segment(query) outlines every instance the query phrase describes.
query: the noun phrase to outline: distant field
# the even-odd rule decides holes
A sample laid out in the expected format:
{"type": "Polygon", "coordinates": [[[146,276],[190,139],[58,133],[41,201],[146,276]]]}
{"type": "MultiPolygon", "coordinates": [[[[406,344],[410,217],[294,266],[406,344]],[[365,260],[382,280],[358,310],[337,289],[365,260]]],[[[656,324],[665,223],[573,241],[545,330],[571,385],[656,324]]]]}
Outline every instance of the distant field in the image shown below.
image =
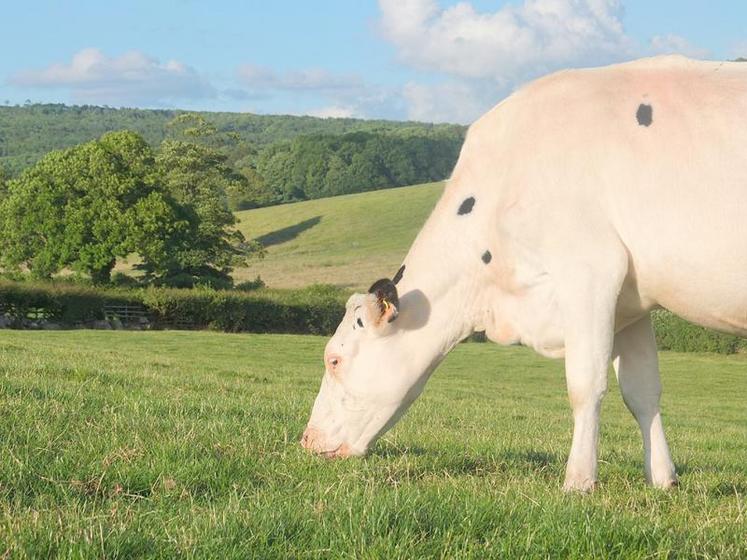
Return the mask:
{"type": "Polygon", "coordinates": [[[233,275],[239,281],[260,276],[270,287],[287,288],[304,286],[313,283],[326,283],[354,289],[365,289],[375,280],[384,276],[392,276],[399,267],[409,247],[443,191],[443,182],[385,190],[314,200],[236,213],[240,220],[239,229],[250,239],[259,239],[267,248],[268,254],[264,260],[254,262],[248,269],[237,269],[233,275]]]}
{"type": "Polygon", "coordinates": [[[747,557],[747,356],[662,353],[664,416],[681,484],[675,491],[656,491],[643,485],[640,434],[613,386],[604,403],[599,490],[590,496],[564,495],[560,489],[572,426],[560,361],[548,361],[520,348],[501,348],[487,344],[461,344],[449,357],[403,421],[364,459],[326,461],[306,454],[297,443],[319,385],[324,338],[303,336],[231,335],[203,332],[1,331],[0,346],[0,557],[5,558],[487,558],[701,558],[742,559],[747,557]]]}

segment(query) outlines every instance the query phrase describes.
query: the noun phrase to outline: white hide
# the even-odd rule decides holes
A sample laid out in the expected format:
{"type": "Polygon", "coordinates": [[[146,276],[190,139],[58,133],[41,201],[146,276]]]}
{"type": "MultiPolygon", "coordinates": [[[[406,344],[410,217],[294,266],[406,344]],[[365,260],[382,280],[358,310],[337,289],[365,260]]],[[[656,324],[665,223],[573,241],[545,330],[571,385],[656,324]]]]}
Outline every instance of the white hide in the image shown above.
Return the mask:
{"type": "Polygon", "coordinates": [[[671,55],[596,69],[564,71],[536,81],[503,101],[470,127],[459,160],[438,204],[409,251],[402,280],[398,284],[400,317],[380,329],[357,326],[354,308],[373,295],[353,295],[344,318],[326,351],[340,358],[339,367],[327,371],[303,442],[306,447],[333,455],[363,454],[419,394],[432,371],[457,342],[476,330],[485,330],[489,338],[502,344],[521,343],[551,357],[565,357],[567,384],[575,422],[565,485],[566,489],[589,490],[596,483],[599,412],[609,365],[613,360],[625,402],[639,423],[643,435],[646,478],[656,486],[669,486],[677,482],[659,414],[659,371],[648,311],[661,305],[697,324],[740,335],[747,333],[747,63],[699,62],[671,55]],[[460,215],[459,207],[469,197],[476,199],[470,212],[460,215]],[[651,107],[651,121],[646,120],[645,107],[651,107]]]}

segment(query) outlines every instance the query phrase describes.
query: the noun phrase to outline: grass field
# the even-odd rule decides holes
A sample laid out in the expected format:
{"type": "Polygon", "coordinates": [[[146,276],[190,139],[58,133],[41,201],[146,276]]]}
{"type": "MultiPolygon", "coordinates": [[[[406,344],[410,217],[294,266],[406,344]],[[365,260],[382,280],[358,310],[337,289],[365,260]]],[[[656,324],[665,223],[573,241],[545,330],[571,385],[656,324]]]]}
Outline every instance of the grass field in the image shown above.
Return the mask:
{"type": "Polygon", "coordinates": [[[268,248],[265,260],[255,262],[248,268],[237,269],[233,275],[239,281],[254,278],[259,274],[270,287],[279,288],[301,287],[313,283],[326,283],[354,289],[364,289],[381,276],[392,276],[399,267],[415,237],[435,205],[443,189],[442,182],[342,196],[239,212],[239,229],[250,239],[258,239],[268,248]]]}
{"type": "Polygon", "coordinates": [[[308,455],[297,444],[318,387],[324,338],[274,335],[232,335],[198,332],[2,331],[0,345],[0,557],[128,558],[132,557],[275,558],[540,558],[746,558],[747,550],[747,357],[663,353],[664,412],[673,454],[682,479],[679,489],[659,492],[643,485],[639,434],[615,389],[605,400],[601,452],[601,488],[591,496],[565,495],[560,490],[571,427],[561,363],[538,358],[527,350],[483,344],[462,344],[451,354],[408,415],[365,459],[327,461],[308,455]]]}

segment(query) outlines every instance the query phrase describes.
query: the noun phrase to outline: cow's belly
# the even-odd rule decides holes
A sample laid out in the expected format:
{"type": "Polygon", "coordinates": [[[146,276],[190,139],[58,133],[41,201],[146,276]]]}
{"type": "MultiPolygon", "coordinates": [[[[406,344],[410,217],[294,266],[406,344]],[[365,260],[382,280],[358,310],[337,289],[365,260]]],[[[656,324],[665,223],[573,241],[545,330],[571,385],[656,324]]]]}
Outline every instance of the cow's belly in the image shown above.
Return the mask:
{"type": "Polygon", "coordinates": [[[745,280],[740,282],[714,267],[710,273],[705,273],[686,275],[672,275],[667,278],[662,278],[649,290],[657,304],[693,323],[724,332],[741,336],[747,336],[747,269],[741,277],[745,280]]]}
{"type": "Polygon", "coordinates": [[[657,153],[657,158],[647,161],[629,181],[616,185],[612,203],[608,208],[618,234],[631,255],[632,270],[638,279],[639,290],[645,300],[652,301],[697,324],[743,336],[747,335],[747,161],[744,156],[744,127],[736,125],[736,118],[728,131],[713,126],[702,132],[692,146],[682,144],[680,152],[667,149],[657,153]]]}
{"type": "Polygon", "coordinates": [[[693,323],[736,335],[747,336],[747,237],[742,244],[736,244],[734,239],[722,238],[702,245],[702,251],[684,250],[679,254],[674,246],[661,260],[647,263],[643,268],[638,284],[639,298],[649,307],[657,305],[665,308],[693,323]]]}

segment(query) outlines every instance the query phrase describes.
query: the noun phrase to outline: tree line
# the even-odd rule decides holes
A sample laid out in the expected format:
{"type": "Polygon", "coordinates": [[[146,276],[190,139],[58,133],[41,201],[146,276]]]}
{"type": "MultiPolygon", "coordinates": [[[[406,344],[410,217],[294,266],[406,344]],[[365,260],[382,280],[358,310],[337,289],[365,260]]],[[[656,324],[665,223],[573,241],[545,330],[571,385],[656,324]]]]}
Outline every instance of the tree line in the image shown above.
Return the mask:
{"type": "Polygon", "coordinates": [[[233,211],[288,202],[427,182],[445,179],[455,163],[464,138],[465,127],[457,125],[351,119],[323,119],[312,117],[259,115],[226,113],[189,113],[165,110],[119,109],[89,106],[68,106],[61,104],[30,104],[23,107],[0,107],[0,166],[8,176],[14,177],[52,151],[79,145],[116,130],[132,130],[154,148],[178,132],[210,128],[213,140],[211,147],[225,157],[225,163],[244,178],[243,184],[228,193],[229,206],[233,211]]]}
{"type": "Polygon", "coordinates": [[[246,175],[255,186],[253,197],[238,203],[243,207],[260,206],[353,193],[441,180],[447,177],[456,161],[462,141],[461,137],[443,131],[431,132],[401,130],[389,132],[357,132],[340,135],[313,135],[297,137],[292,141],[274,144],[261,152],[249,169],[252,175],[246,175]]]}

